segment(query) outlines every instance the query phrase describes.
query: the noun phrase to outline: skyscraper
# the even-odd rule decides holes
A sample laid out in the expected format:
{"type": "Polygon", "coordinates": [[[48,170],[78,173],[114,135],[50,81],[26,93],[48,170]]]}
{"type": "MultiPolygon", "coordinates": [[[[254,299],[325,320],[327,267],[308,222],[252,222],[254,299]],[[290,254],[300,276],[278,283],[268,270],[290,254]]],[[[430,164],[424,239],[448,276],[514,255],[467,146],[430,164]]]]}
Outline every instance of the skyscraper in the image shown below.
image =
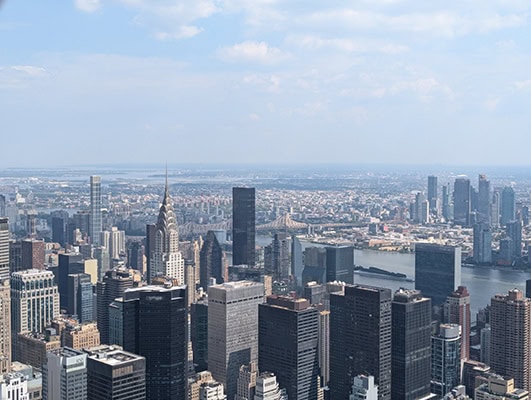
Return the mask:
{"type": "Polygon", "coordinates": [[[454,224],[464,226],[469,226],[470,221],[471,203],[471,191],[470,180],[465,176],[459,176],[455,178],[454,187],[454,224]]]}
{"type": "Polygon", "coordinates": [[[209,230],[200,252],[200,286],[205,290],[207,289],[210,278],[215,278],[217,284],[223,283],[225,276],[223,265],[223,251],[214,232],[209,230]]]}
{"type": "Polygon", "coordinates": [[[442,186],[442,214],[446,221],[448,221],[451,219],[450,204],[450,186],[451,185],[447,184],[442,186]]]}
{"type": "Polygon", "coordinates": [[[228,398],[232,399],[236,393],[238,375],[240,366],[258,361],[258,305],[263,302],[264,286],[260,283],[248,281],[239,281],[210,286],[208,292],[208,367],[215,379],[224,384],[228,398]]]}
{"type": "Polygon", "coordinates": [[[256,233],[255,222],[256,218],[255,213],[255,188],[233,187],[233,265],[240,265],[245,264],[250,266],[254,266],[256,262],[255,237],[256,233]]]}
{"type": "Polygon", "coordinates": [[[491,203],[492,195],[490,186],[490,182],[484,174],[480,174],[478,178],[478,205],[477,209],[478,215],[478,221],[485,223],[490,225],[491,215],[491,203]]]}
{"type": "Polygon", "coordinates": [[[43,400],[88,400],[87,393],[87,354],[79,350],[64,347],[47,353],[47,361],[43,367],[42,383],[43,387],[43,400]]]}
{"type": "Polygon", "coordinates": [[[22,269],[35,269],[44,270],[45,258],[45,244],[43,240],[29,239],[24,239],[21,243],[21,255],[22,269]]]}
{"type": "Polygon", "coordinates": [[[270,372],[263,372],[257,377],[256,382],[256,387],[254,400],[286,400],[290,398],[286,393],[285,389],[281,388],[280,387],[275,375],[270,372]]]}
{"type": "Polygon", "coordinates": [[[88,399],[93,400],[146,400],[146,361],[144,357],[125,351],[115,347],[101,346],[85,350],[87,354],[88,394],[88,399]]]}
{"type": "Polygon", "coordinates": [[[391,398],[398,400],[411,400],[423,398],[430,395],[431,341],[431,299],[422,296],[421,291],[400,289],[395,293],[392,305],[392,375],[391,398]]]}
{"type": "Polygon", "coordinates": [[[344,399],[348,398],[352,385],[353,378],[362,373],[373,375],[379,387],[379,400],[386,400],[391,399],[391,293],[390,289],[358,285],[345,285],[343,294],[331,294],[330,299],[331,314],[330,319],[330,399],[344,399]]]}
{"type": "Polygon", "coordinates": [[[59,316],[59,297],[58,288],[54,281],[55,279],[52,271],[28,270],[13,273],[10,280],[11,286],[11,325],[14,355],[16,356],[17,352],[17,333],[33,332],[42,333],[47,325],[56,317],[59,316]]]}
{"type": "Polygon", "coordinates": [[[448,296],[444,308],[445,323],[456,324],[461,327],[461,360],[469,360],[471,324],[470,301],[470,294],[465,286],[459,286],[456,291],[455,291],[448,296]]]}
{"type": "Polygon", "coordinates": [[[473,235],[473,254],[474,262],[478,264],[492,264],[492,232],[489,224],[482,222],[474,224],[473,235]]]}
{"type": "Polygon", "coordinates": [[[500,226],[501,199],[501,195],[499,191],[494,191],[492,195],[491,210],[491,223],[492,227],[497,228],[500,226]]]}
{"type": "Polygon", "coordinates": [[[339,246],[337,247],[326,247],[326,282],[339,281],[351,284],[353,283],[354,257],[354,248],[350,246],[339,246]]]}
{"type": "Polygon", "coordinates": [[[460,376],[461,360],[460,356],[461,330],[460,326],[456,324],[440,324],[439,334],[432,336],[432,343],[431,372],[432,376],[431,385],[431,392],[440,397],[444,396],[460,383],[460,376]]]}
{"type": "Polygon", "coordinates": [[[9,226],[7,218],[0,217],[0,373],[3,374],[9,372],[11,365],[11,355],[12,350],[11,345],[11,308],[9,276],[9,250],[9,226]]]}
{"type": "Polygon", "coordinates": [[[503,227],[509,222],[515,220],[516,216],[516,206],[515,193],[513,187],[506,187],[502,190],[501,197],[501,204],[500,209],[501,215],[500,222],[503,227]]]}
{"type": "Polygon", "coordinates": [[[300,240],[295,236],[297,235],[292,235],[291,240],[291,274],[295,277],[297,286],[302,287],[302,275],[304,266],[303,262],[303,258],[302,247],[300,240]]]}
{"type": "Polygon", "coordinates": [[[490,346],[490,360],[492,369],[502,376],[509,376],[514,378],[516,387],[529,391],[531,387],[531,354],[529,350],[531,346],[531,299],[525,298],[519,289],[509,290],[508,295],[496,295],[491,299],[490,320],[491,329],[490,346]]]}
{"type": "Polygon", "coordinates": [[[114,302],[121,303],[122,321],[122,342],[125,351],[137,354],[146,358],[146,400],[185,400],[187,391],[188,343],[188,324],[186,287],[179,287],[146,286],[127,290],[122,297],[114,302]]]}
{"type": "Polygon", "coordinates": [[[70,274],[67,278],[67,295],[66,308],[67,314],[74,316],[82,323],[92,321],[94,316],[93,309],[93,292],[90,274],[80,273],[78,274],[70,274]]]}
{"type": "Polygon", "coordinates": [[[507,221],[505,225],[506,229],[506,236],[512,239],[512,253],[513,257],[518,258],[522,257],[522,224],[520,220],[514,220],[510,221],[507,221]]]}
{"type": "Polygon", "coordinates": [[[288,239],[286,233],[276,233],[271,244],[264,249],[264,269],[266,274],[273,276],[273,280],[280,281],[284,281],[288,280],[290,273],[290,256],[289,252],[290,248],[288,239]]]}
{"type": "Polygon", "coordinates": [[[168,188],[168,184],[166,181],[164,197],[160,210],[156,226],[156,230],[154,242],[154,248],[150,258],[149,278],[151,283],[151,279],[157,276],[163,276],[176,279],[181,285],[185,283],[184,268],[184,261],[182,254],[179,250],[179,233],[176,218],[171,201],[168,188]]]}
{"type": "Polygon", "coordinates": [[[300,400],[309,400],[317,398],[319,369],[318,356],[319,321],[319,311],[305,299],[295,299],[288,297],[274,295],[267,297],[267,303],[259,304],[259,370],[273,372],[276,376],[280,386],[287,389],[288,398],[294,398],[300,400]],[[283,335],[278,332],[290,332],[283,335]]]}
{"type": "Polygon", "coordinates": [[[58,273],[57,281],[60,298],[60,304],[61,308],[66,309],[68,300],[68,275],[75,274],[84,273],[84,267],[83,258],[81,254],[77,253],[69,253],[65,254],[59,254],[59,263],[57,271],[58,273]]]}
{"type": "Polygon", "coordinates": [[[438,190],[437,180],[437,176],[428,176],[428,189],[427,193],[428,195],[429,206],[431,213],[436,214],[437,210],[438,190]]]}
{"type": "Polygon", "coordinates": [[[455,290],[461,283],[461,247],[446,246],[424,243],[415,243],[415,289],[419,290],[426,296],[431,298],[433,306],[444,304],[447,296],[455,290]]]}
{"type": "Polygon", "coordinates": [[[102,213],[101,211],[102,207],[101,184],[101,178],[98,176],[90,176],[90,206],[89,229],[89,234],[91,242],[94,246],[100,245],[100,233],[102,230],[102,213]]]}
{"type": "Polygon", "coordinates": [[[106,272],[101,282],[98,282],[96,287],[97,299],[97,321],[99,332],[100,330],[101,343],[108,344],[113,344],[109,342],[109,306],[115,299],[123,296],[125,290],[133,287],[133,277],[127,269],[123,268],[118,268],[106,272]]]}

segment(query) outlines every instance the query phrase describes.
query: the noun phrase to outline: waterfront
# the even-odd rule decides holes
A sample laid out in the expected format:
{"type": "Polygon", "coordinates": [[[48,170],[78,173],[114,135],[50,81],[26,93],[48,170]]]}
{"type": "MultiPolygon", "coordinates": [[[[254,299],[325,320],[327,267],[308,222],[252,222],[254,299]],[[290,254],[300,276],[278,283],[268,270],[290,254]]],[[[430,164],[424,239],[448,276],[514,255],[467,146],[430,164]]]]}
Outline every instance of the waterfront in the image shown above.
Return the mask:
{"type": "MultiPolygon", "coordinates": [[[[508,290],[516,288],[525,291],[525,279],[531,279],[531,272],[509,269],[480,267],[476,268],[462,267],[462,285],[467,287],[471,296],[471,309],[473,322],[475,319],[475,315],[479,308],[483,308],[490,303],[491,298],[496,294],[506,294],[508,290]]],[[[371,250],[354,250],[354,264],[366,267],[374,266],[393,272],[405,273],[409,278],[414,278],[414,254],[410,253],[387,252],[371,250]]],[[[356,283],[389,288],[394,291],[400,288],[414,288],[414,282],[387,279],[376,276],[359,275],[355,273],[354,278],[356,283]]],[[[308,247],[317,246],[321,247],[326,245],[313,243],[302,240],[301,242],[303,249],[308,247]]],[[[271,238],[257,237],[257,241],[262,245],[270,243],[271,238]]]]}
{"type": "MultiPolygon", "coordinates": [[[[510,269],[473,268],[462,267],[462,285],[467,286],[471,297],[471,309],[473,316],[473,320],[475,320],[475,314],[479,308],[483,308],[490,303],[491,297],[498,293],[506,294],[508,290],[516,288],[525,291],[525,283],[526,279],[531,279],[531,272],[527,272],[510,269]]],[[[368,250],[355,250],[354,260],[356,265],[370,266],[374,266],[385,269],[389,271],[402,273],[414,279],[414,254],[383,252],[368,250]]],[[[410,288],[414,288],[414,282],[406,282],[397,280],[383,279],[376,276],[372,277],[358,275],[354,275],[355,283],[386,287],[395,290],[401,287],[410,288]]]]}

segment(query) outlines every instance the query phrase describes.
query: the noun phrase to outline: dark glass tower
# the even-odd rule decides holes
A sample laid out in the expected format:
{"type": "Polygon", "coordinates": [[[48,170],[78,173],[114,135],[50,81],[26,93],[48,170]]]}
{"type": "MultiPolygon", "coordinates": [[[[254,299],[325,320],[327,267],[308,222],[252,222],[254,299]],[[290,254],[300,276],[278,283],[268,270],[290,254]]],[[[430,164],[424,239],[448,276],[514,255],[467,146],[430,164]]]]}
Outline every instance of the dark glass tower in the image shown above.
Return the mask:
{"type": "Polygon", "coordinates": [[[100,340],[102,344],[111,344],[109,341],[109,306],[115,299],[123,296],[125,290],[133,287],[133,278],[127,269],[115,269],[106,272],[101,282],[98,282],[96,287],[97,295],[97,323],[100,334],[100,340]]]}
{"type": "Polygon", "coordinates": [[[477,209],[478,215],[478,221],[481,222],[486,223],[490,225],[491,215],[491,201],[492,195],[491,193],[490,182],[485,175],[481,174],[480,173],[478,181],[478,205],[477,209]]]}
{"type": "Polygon", "coordinates": [[[254,267],[256,261],[255,252],[255,197],[255,188],[250,188],[233,187],[233,265],[239,265],[246,264],[254,267]]]}
{"type": "Polygon", "coordinates": [[[200,251],[200,285],[205,290],[207,289],[209,280],[212,277],[216,279],[216,283],[219,284],[224,282],[223,260],[223,252],[216,235],[213,231],[208,231],[206,237],[206,238],[200,251]]]}
{"type": "Polygon", "coordinates": [[[198,372],[204,371],[208,369],[208,302],[199,301],[191,304],[191,338],[193,354],[193,362],[195,367],[195,371],[198,372]]]}
{"type": "Polygon", "coordinates": [[[391,400],[391,300],[392,295],[390,289],[358,285],[345,285],[343,294],[331,294],[330,299],[331,306],[330,324],[330,399],[348,399],[351,390],[353,378],[360,374],[368,374],[373,375],[378,386],[378,399],[383,400],[391,400]]]}
{"type": "Polygon", "coordinates": [[[319,321],[319,313],[317,309],[310,306],[308,300],[273,295],[267,298],[267,303],[259,304],[259,370],[273,372],[276,376],[281,388],[286,388],[289,399],[307,400],[316,399],[317,395],[319,370],[318,355],[319,321]]]}
{"type": "Polygon", "coordinates": [[[156,286],[147,286],[140,288],[127,290],[121,300],[122,306],[122,330],[124,350],[146,357],[146,400],[187,400],[187,394],[187,322],[186,287],[174,287],[168,288],[156,286]]]}
{"type": "Polygon", "coordinates": [[[456,178],[454,184],[454,223],[458,225],[465,226],[469,226],[470,222],[471,202],[471,191],[470,180],[466,177],[462,176],[456,178]]]}
{"type": "Polygon", "coordinates": [[[397,400],[413,400],[426,397],[430,394],[431,342],[431,300],[422,296],[421,291],[402,289],[396,292],[392,304],[392,399],[397,400]]]}
{"type": "Polygon", "coordinates": [[[83,323],[93,321],[93,293],[91,279],[91,275],[83,273],[79,273],[77,274],[70,274],[67,278],[67,305],[66,310],[68,314],[76,316],[79,322],[83,323]]]}
{"type": "Polygon", "coordinates": [[[433,306],[442,304],[446,301],[446,297],[456,290],[461,284],[461,247],[446,246],[424,243],[417,243],[415,246],[415,289],[419,290],[426,296],[431,298],[433,306]]]}
{"type": "Polygon", "coordinates": [[[354,256],[354,249],[350,246],[342,246],[338,247],[326,247],[326,282],[339,281],[352,284],[353,282],[354,256]]]}
{"type": "Polygon", "coordinates": [[[56,277],[58,284],[58,288],[60,296],[60,307],[63,309],[67,309],[68,305],[68,275],[73,274],[77,274],[84,273],[84,266],[83,259],[81,254],[60,254],[57,272],[59,274],[56,277]]]}

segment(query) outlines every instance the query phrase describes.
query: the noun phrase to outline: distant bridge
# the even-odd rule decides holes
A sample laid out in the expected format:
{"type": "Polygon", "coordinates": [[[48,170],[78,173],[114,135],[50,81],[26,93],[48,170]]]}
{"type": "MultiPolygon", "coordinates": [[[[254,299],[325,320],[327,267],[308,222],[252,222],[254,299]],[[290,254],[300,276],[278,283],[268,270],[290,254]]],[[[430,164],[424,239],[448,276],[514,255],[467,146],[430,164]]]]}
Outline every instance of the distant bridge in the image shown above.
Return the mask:
{"type": "MultiPolygon", "coordinates": [[[[273,221],[268,223],[256,226],[256,231],[290,231],[308,229],[309,226],[314,229],[333,228],[344,228],[361,226],[364,225],[357,222],[347,223],[335,223],[313,224],[309,224],[293,220],[288,212],[273,221]]],[[[228,220],[223,222],[214,224],[203,224],[189,223],[179,226],[179,233],[183,236],[198,234],[205,234],[210,230],[232,230],[232,220],[228,220]]]]}

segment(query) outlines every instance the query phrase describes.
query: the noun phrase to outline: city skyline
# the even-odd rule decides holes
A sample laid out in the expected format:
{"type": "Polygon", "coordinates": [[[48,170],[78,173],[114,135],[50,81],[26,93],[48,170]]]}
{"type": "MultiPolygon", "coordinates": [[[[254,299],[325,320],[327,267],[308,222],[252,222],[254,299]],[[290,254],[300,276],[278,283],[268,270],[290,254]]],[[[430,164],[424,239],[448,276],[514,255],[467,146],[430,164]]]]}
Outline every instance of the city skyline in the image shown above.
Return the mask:
{"type": "Polygon", "coordinates": [[[392,0],[351,4],[336,1],[322,3],[263,1],[140,1],[79,0],[57,4],[36,4],[30,11],[16,1],[4,1],[0,9],[0,84],[3,94],[0,105],[5,112],[4,129],[13,148],[25,148],[25,161],[9,151],[0,166],[43,166],[117,162],[167,160],[258,163],[306,162],[313,159],[321,162],[404,163],[528,164],[526,127],[531,124],[526,108],[531,96],[529,4],[520,0],[450,4],[392,0]],[[40,149],[49,149],[52,143],[61,143],[61,162],[40,149]],[[510,152],[499,152],[501,142],[519,143],[510,152]],[[76,151],[82,138],[86,151],[76,151]],[[202,152],[185,151],[200,147],[202,152]]]}

